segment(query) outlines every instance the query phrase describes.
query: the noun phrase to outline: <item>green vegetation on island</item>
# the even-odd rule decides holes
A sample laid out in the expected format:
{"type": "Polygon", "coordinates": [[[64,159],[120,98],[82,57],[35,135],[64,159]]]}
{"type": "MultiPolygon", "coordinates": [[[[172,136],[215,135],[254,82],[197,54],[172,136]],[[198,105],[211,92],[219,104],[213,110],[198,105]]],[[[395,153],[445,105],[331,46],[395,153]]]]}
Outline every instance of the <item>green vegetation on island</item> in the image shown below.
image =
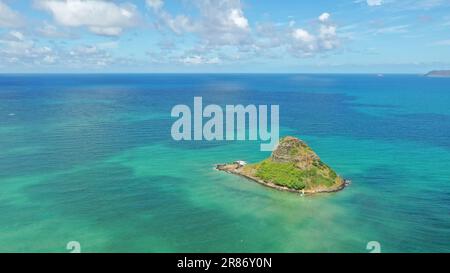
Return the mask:
{"type": "Polygon", "coordinates": [[[253,180],[261,184],[282,190],[286,190],[296,192],[309,193],[332,192],[344,189],[346,181],[342,178],[319,158],[315,152],[304,142],[294,137],[284,137],[270,157],[263,161],[255,164],[246,164],[241,161],[230,164],[220,165],[216,167],[221,170],[240,175],[253,180]]]}

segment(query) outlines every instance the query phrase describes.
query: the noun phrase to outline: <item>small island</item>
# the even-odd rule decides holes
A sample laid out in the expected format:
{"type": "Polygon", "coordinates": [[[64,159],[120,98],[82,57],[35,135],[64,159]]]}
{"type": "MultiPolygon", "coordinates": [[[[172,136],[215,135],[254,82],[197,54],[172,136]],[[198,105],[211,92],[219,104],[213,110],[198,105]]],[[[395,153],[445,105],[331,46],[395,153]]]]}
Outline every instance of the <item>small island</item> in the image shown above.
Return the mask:
{"type": "Polygon", "coordinates": [[[244,161],[239,161],[229,164],[223,164],[215,166],[218,170],[242,176],[258,183],[275,189],[303,194],[311,194],[336,192],[341,190],[350,182],[337,175],[337,173],[324,163],[320,159],[314,151],[303,141],[294,137],[289,136],[282,139],[277,147],[270,157],[263,161],[255,164],[248,164],[244,161]]]}
{"type": "Polygon", "coordinates": [[[450,70],[435,70],[430,72],[424,75],[427,77],[450,77],[450,70]]]}

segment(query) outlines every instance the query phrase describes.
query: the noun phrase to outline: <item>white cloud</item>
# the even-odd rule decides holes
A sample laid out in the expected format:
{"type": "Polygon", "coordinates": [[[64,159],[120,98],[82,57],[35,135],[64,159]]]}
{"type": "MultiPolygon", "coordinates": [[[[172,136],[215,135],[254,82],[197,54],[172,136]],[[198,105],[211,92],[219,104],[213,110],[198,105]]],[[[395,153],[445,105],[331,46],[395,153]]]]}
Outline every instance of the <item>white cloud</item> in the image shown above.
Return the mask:
{"type": "Polygon", "coordinates": [[[242,4],[240,0],[193,0],[188,3],[198,10],[197,16],[190,16],[183,14],[174,15],[166,11],[163,0],[146,0],[147,5],[156,13],[158,20],[157,25],[162,29],[166,28],[179,35],[187,33],[192,34],[200,38],[196,48],[202,51],[196,50],[177,59],[184,64],[194,64],[198,65],[219,62],[233,58],[237,56],[241,59],[248,59],[257,58],[263,55],[270,58],[275,58],[276,51],[280,52],[286,50],[297,57],[316,54],[335,49],[339,46],[339,41],[336,27],[331,20],[331,14],[326,11],[317,17],[317,29],[312,31],[297,27],[293,20],[288,24],[279,25],[275,24],[264,25],[256,23],[254,31],[251,27],[248,19],[245,15],[242,4]],[[219,52],[220,59],[215,59],[210,57],[218,54],[219,52]]]}
{"type": "Polygon", "coordinates": [[[36,44],[36,42],[31,39],[27,38],[22,32],[16,31],[11,31],[0,38],[0,62],[12,64],[17,64],[19,63],[27,65],[32,65],[47,64],[55,61],[57,57],[54,51],[49,47],[36,44]]]}
{"type": "Polygon", "coordinates": [[[199,15],[197,19],[183,14],[179,15],[172,15],[162,8],[164,4],[162,0],[147,0],[147,5],[154,10],[155,14],[159,17],[160,23],[178,34],[185,32],[193,33],[197,35],[206,43],[214,46],[231,45],[239,45],[248,41],[250,33],[250,28],[248,20],[245,15],[240,0],[194,0],[190,2],[198,11],[199,15]]]}
{"type": "Polygon", "coordinates": [[[293,31],[292,35],[294,39],[294,47],[301,50],[301,51],[310,52],[317,50],[317,41],[316,37],[312,35],[308,32],[307,31],[300,28],[298,28],[293,31]]]}
{"type": "Polygon", "coordinates": [[[122,27],[104,27],[92,26],[88,28],[90,29],[89,30],[96,34],[100,35],[109,36],[119,36],[122,32],[123,31],[122,27]]]}
{"type": "Polygon", "coordinates": [[[25,37],[21,32],[17,31],[12,31],[11,30],[10,35],[13,37],[17,40],[22,41],[26,38],[25,37]]]}
{"type": "Polygon", "coordinates": [[[295,39],[302,42],[307,43],[311,43],[316,41],[315,37],[305,30],[304,30],[300,28],[294,30],[293,35],[294,39],[295,39]]]}
{"type": "Polygon", "coordinates": [[[49,68],[53,67],[69,69],[80,69],[84,68],[93,69],[100,69],[109,65],[126,65],[127,61],[121,58],[114,57],[110,50],[117,47],[117,41],[104,42],[91,45],[85,45],[69,46],[58,44],[48,44],[37,39],[33,39],[19,31],[11,31],[0,36],[0,64],[6,64],[5,69],[14,67],[29,68],[49,68]]]}
{"type": "Polygon", "coordinates": [[[202,15],[201,21],[199,24],[199,32],[203,39],[207,41],[209,44],[216,45],[241,45],[249,42],[250,34],[250,29],[248,21],[244,14],[240,0],[224,0],[220,1],[208,0],[197,0],[196,2],[202,15]]]}
{"type": "Polygon", "coordinates": [[[23,24],[22,19],[18,13],[14,11],[2,1],[0,1],[0,28],[13,28],[21,26],[23,24]]]}
{"type": "Polygon", "coordinates": [[[36,32],[41,36],[54,39],[55,38],[74,38],[74,35],[71,34],[69,30],[65,29],[64,30],[46,22],[42,22],[44,23],[40,26],[36,28],[36,32]]]}
{"type": "Polygon", "coordinates": [[[229,20],[236,26],[242,29],[247,29],[249,26],[247,18],[244,16],[242,10],[238,9],[231,9],[229,15],[229,20]]]}
{"type": "MultiPolygon", "coordinates": [[[[337,27],[333,22],[331,14],[327,12],[318,15],[310,25],[302,26],[291,18],[289,22],[279,23],[269,21],[267,27],[257,22],[251,24],[240,0],[201,0],[183,1],[190,13],[174,13],[166,7],[164,0],[145,0],[146,5],[156,16],[158,29],[168,33],[162,33],[161,37],[177,42],[181,40],[180,48],[167,50],[157,50],[153,52],[156,59],[169,63],[191,65],[212,65],[243,62],[260,58],[282,58],[290,54],[296,57],[315,55],[335,49],[339,46],[337,27]]],[[[30,31],[10,31],[5,39],[0,36],[0,63],[5,60],[13,61],[31,66],[35,63],[65,67],[100,67],[106,65],[116,65],[121,62],[120,58],[134,59],[131,54],[120,52],[117,42],[111,43],[98,42],[94,45],[80,45],[84,40],[80,40],[75,45],[57,41],[50,43],[40,37],[55,38],[73,38],[73,33],[79,33],[72,28],[85,28],[95,34],[111,36],[120,35],[126,28],[135,27],[140,18],[136,6],[123,2],[128,0],[107,1],[103,0],[35,0],[36,7],[49,13],[54,20],[40,22],[33,27],[35,40],[27,37],[30,31]]]]}
{"type": "Polygon", "coordinates": [[[367,0],[367,5],[372,6],[381,6],[383,4],[383,0],[367,0]]]}
{"type": "Polygon", "coordinates": [[[37,0],[37,6],[51,13],[55,21],[61,25],[71,27],[86,27],[92,32],[99,35],[116,36],[121,34],[124,29],[136,25],[138,18],[138,14],[134,5],[128,4],[122,4],[120,5],[113,2],[98,0],[37,0]]]}
{"type": "Polygon", "coordinates": [[[322,14],[321,14],[318,19],[319,19],[319,21],[323,22],[327,22],[330,18],[330,14],[326,12],[322,14]]]}
{"type": "Polygon", "coordinates": [[[221,63],[220,59],[217,57],[209,58],[202,56],[198,55],[194,55],[192,56],[188,56],[184,58],[181,59],[181,62],[188,65],[192,65],[209,64],[217,64],[221,63]]]}
{"type": "Polygon", "coordinates": [[[316,35],[301,28],[297,28],[292,31],[291,35],[293,40],[291,46],[291,50],[294,54],[298,56],[307,55],[312,55],[319,52],[324,51],[335,49],[339,46],[339,40],[337,34],[337,27],[330,21],[332,16],[328,13],[324,13],[318,17],[319,23],[320,23],[316,35]]]}
{"type": "Polygon", "coordinates": [[[168,27],[174,32],[178,34],[181,34],[185,32],[194,32],[196,28],[195,24],[188,16],[184,15],[178,15],[174,17],[173,17],[169,14],[165,12],[161,14],[161,18],[168,27]]]}
{"type": "Polygon", "coordinates": [[[336,48],[339,44],[337,39],[336,26],[332,25],[324,25],[320,26],[319,34],[319,38],[321,42],[324,49],[329,50],[336,48]]]}

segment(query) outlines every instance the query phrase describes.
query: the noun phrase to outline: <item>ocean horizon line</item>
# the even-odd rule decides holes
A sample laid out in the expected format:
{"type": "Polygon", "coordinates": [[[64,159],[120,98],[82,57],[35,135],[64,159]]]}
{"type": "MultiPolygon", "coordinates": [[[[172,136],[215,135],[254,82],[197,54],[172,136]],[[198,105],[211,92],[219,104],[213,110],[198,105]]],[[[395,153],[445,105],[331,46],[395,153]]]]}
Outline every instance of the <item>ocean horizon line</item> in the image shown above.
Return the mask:
{"type": "Polygon", "coordinates": [[[377,72],[379,73],[373,72],[374,73],[368,72],[21,72],[17,73],[13,72],[0,72],[0,75],[424,75],[429,71],[418,73],[406,72],[377,72]]]}

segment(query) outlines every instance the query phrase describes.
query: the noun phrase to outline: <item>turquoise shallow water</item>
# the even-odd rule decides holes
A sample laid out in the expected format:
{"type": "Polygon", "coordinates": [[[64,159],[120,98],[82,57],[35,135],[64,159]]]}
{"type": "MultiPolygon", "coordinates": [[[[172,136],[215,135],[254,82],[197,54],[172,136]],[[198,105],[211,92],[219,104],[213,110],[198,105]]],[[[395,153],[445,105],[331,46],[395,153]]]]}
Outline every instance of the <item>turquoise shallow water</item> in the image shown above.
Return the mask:
{"type": "Polygon", "coordinates": [[[70,241],[80,241],[83,252],[367,252],[366,246],[369,241],[379,241],[384,252],[450,252],[450,79],[426,78],[413,75],[388,75],[382,78],[371,75],[1,75],[0,84],[0,252],[66,252],[65,245],[70,241]],[[258,142],[174,142],[170,135],[170,110],[176,104],[192,104],[194,96],[202,96],[205,104],[279,104],[282,134],[294,135],[307,141],[325,161],[353,183],[342,192],[305,198],[263,187],[240,178],[214,171],[213,164],[240,159],[258,161],[269,155],[260,151],[258,142]]]}

